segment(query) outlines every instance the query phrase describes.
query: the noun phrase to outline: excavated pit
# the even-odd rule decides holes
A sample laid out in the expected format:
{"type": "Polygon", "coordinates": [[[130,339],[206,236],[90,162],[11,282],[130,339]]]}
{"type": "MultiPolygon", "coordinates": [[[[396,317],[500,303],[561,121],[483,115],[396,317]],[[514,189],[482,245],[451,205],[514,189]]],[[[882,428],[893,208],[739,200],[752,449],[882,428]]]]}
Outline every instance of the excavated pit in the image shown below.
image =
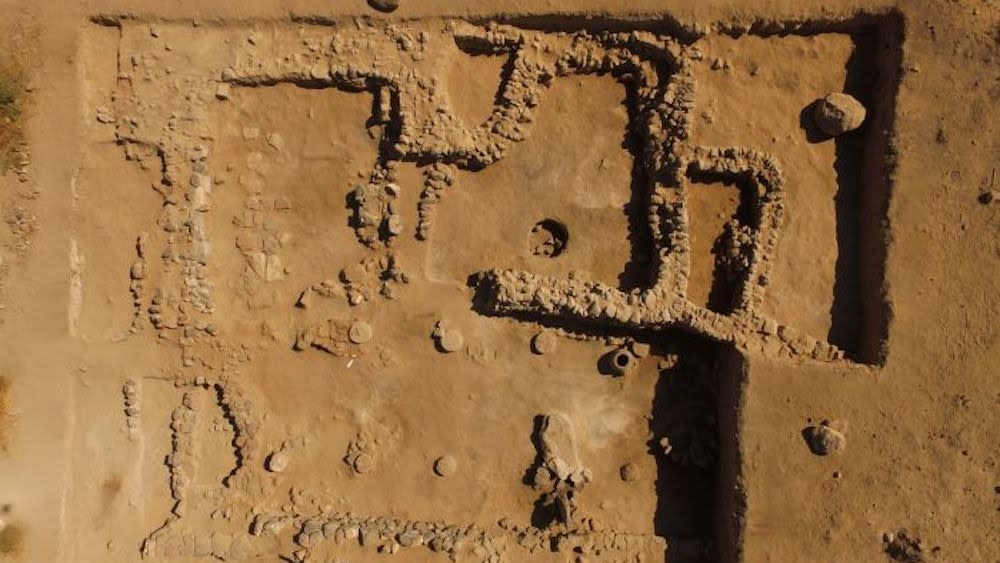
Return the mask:
{"type": "MultiPolygon", "coordinates": [[[[102,560],[370,561],[398,551],[408,561],[659,561],[685,563],[742,562],[747,514],[743,431],[748,362],[760,360],[853,371],[881,365],[888,350],[887,209],[894,171],[892,137],[902,37],[899,15],[889,11],[833,21],[792,21],[742,29],[689,27],[661,14],[649,17],[503,16],[486,19],[296,18],[204,24],[133,16],[94,16],[79,47],[86,122],[81,171],[74,178],[70,330],[99,360],[95,371],[116,382],[114,398],[87,385],[74,400],[82,412],[125,414],[97,419],[86,433],[110,443],[106,461],[79,469],[82,484],[117,466],[125,475],[106,496],[127,495],[135,511],[107,502],[100,518],[123,524],[91,543],[116,546],[102,560]],[[817,98],[840,90],[856,96],[869,111],[863,128],[832,140],[817,133],[809,109],[817,98]],[[757,95],[765,112],[745,102],[757,95]]],[[[84,514],[92,498],[74,488],[84,514]]]]}

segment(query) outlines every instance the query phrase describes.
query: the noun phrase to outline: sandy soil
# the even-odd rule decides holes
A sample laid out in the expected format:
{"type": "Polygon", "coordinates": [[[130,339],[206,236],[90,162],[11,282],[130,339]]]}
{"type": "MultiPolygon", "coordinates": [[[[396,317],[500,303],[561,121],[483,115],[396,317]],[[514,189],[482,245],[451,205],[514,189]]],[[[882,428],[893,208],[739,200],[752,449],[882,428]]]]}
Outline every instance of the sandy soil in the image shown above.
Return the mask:
{"type": "Polygon", "coordinates": [[[988,1],[573,1],[462,3],[456,0],[345,2],[248,0],[241,3],[0,0],[21,40],[0,42],[27,70],[17,124],[27,144],[0,180],[0,339],[0,503],[0,558],[19,562],[268,561],[670,562],[1000,562],[1000,467],[997,455],[1000,276],[998,149],[1000,7],[988,1]],[[827,94],[847,94],[856,106],[822,106],[827,94]]]}

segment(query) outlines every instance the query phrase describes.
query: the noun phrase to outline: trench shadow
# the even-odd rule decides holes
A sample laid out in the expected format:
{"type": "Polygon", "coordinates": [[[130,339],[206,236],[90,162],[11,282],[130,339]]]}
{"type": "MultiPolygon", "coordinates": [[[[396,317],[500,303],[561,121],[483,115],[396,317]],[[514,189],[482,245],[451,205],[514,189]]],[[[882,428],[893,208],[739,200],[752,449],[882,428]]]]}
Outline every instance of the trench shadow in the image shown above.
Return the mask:
{"type": "Polygon", "coordinates": [[[633,80],[619,80],[625,87],[626,94],[623,103],[628,115],[628,125],[622,139],[621,148],[628,152],[632,160],[630,172],[629,199],[622,209],[628,225],[627,239],[630,247],[629,258],[618,278],[618,288],[623,291],[629,291],[649,287],[655,283],[656,277],[652,230],[649,223],[648,211],[652,194],[652,178],[646,169],[643,158],[643,139],[635,127],[639,120],[640,106],[637,83],[633,80]]]}
{"type": "MultiPolygon", "coordinates": [[[[735,271],[726,266],[724,256],[728,249],[727,239],[731,234],[727,223],[714,239],[711,249],[713,260],[712,275],[708,298],[705,307],[714,312],[726,315],[734,311],[739,298],[749,283],[745,272],[735,271]]],[[[737,209],[728,219],[737,221],[740,225],[750,227],[755,234],[760,229],[760,218],[755,216],[753,189],[736,175],[709,171],[697,172],[689,170],[685,175],[689,184],[688,190],[698,190],[700,185],[704,185],[718,183],[737,191],[738,202],[737,209]]],[[[693,238],[698,219],[689,216],[689,228],[693,238]]]]}
{"type": "MultiPolygon", "coordinates": [[[[845,65],[846,73],[842,91],[858,99],[867,109],[866,119],[858,129],[833,138],[822,132],[815,123],[814,116],[819,99],[803,108],[799,116],[799,123],[808,143],[834,142],[835,146],[834,170],[838,187],[834,196],[837,255],[834,273],[833,299],[830,309],[830,326],[826,340],[844,350],[848,357],[860,361],[874,361],[867,349],[874,346],[873,339],[880,341],[885,337],[884,328],[864,331],[867,317],[882,316],[885,305],[879,295],[882,282],[882,266],[868,263],[867,255],[884,258],[885,242],[876,236],[881,220],[888,194],[887,180],[872,177],[872,170],[883,165],[872,160],[880,158],[870,147],[884,142],[878,129],[886,103],[883,91],[886,77],[881,76],[880,62],[883,55],[879,43],[881,34],[891,30],[891,26],[874,26],[852,34],[854,48],[845,65]]],[[[887,97],[895,98],[892,90],[887,97]]]]}
{"type": "MultiPolygon", "coordinates": [[[[678,434],[692,424],[702,424],[706,409],[713,410],[717,400],[713,393],[713,371],[698,366],[710,362],[719,344],[676,330],[663,338],[670,341],[669,345],[659,344],[654,346],[653,355],[678,354],[678,362],[672,367],[661,371],[655,384],[649,428],[652,437],[647,443],[648,453],[655,458],[657,469],[655,484],[656,504],[653,526],[655,535],[666,539],[669,547],[665,556],[665,563],[709,563],[715,560],[715,537],[714,526],[716,515],[717,456],[706,465],[678,462],[677,455],[668,455],[660,443],[661,437],[669,437],[673,448],[695,448],[694,439],[678,434]]],[[[714,423],[709,422],[708,432],[715,433],[714,423]]]]}

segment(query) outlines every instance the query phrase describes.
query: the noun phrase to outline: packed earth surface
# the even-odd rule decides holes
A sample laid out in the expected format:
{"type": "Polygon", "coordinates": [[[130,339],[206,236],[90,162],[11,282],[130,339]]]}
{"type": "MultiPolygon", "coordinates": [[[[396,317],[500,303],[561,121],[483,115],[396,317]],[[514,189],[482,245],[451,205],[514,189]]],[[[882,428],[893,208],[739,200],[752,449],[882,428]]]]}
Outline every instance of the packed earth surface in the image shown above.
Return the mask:
{"type": "Polygon", "coordinates": [[[988,0],[601,0],[387,1],[0,0],[0,561],[58,563],[233,562],[736,563],[1000,562],[1000,179],[1000,6],[988,0]]]}

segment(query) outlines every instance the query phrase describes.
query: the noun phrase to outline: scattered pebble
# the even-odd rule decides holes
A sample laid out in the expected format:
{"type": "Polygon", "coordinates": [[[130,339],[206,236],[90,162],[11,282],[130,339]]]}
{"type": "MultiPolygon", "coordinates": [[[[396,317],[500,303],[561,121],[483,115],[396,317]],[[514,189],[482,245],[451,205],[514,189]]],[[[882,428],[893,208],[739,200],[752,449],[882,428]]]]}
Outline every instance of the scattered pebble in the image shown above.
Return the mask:
{"type": "Polygon", "coordinates": [[[558,341],[557,337],[552,332],[546,331],[541,331],[534,335],[531,341],[531,347],[534,353],[542,355],[543,354],[549,354],[555,351],[558,341]]]}
{"type": "Polygon", "coordinates": [[[628,482],[633,482],[639,479],[639,471],[636,465],[632,463],[628,463],[621,466],[620,471],[620,476],[623,481],[628,482]]]}
{"type": "Polygon", "coordinates": [[[450,353],[461,350],[464,345],[464,338],[460,331],[456,329],[448,329],[443,331],[439,339],[440,346],[443,351],[450,353]]]}
{"type": "Polygon", "coordinates": [[[632,353],[632,354],[638,358],[644,358],[650,354],[651,350],[651,346],[646,343],[642,343],[632,340],[628,344],[629,349],[632,353]]]}
{"type": "Polygon", "coordinates": [[[355,459],[353,463],[353,467],[356,472],[360,474],[370,473],[375,467],[375,460],[373,456],[367,453],[360,453],[355,459]]]}
{"type": "Polygon", "coordinates": [[[364,266],[361,264],[351,264],[342,270],[341,276],[344,281],[348,283],[358,283],[364,280],[366,273],[364,266]]]}
{"type": "Polygon", "coordinates": [[[403,232],[404,228],[402,221],[401,215],[392,214],[394,215],[390,215],[386,223],[387,228],[389,233],[395,236],[399,235],[403,232]]]}
{"type": "Polygon", "coordinates": [[[679,358],[677,354],[666,354],[657,362],[657,369],[661,371],[672,369],[676,367],[679,362],[679,358]]]}
{"type": "Polygon", "coordinates": [[[279,152],[283,151],[285,147],[285,142],[283,138],[280,134],[276,133],[272,133],[265,136],[266,143],[279,152]]]}
{"type": "Polygon", "coordinates": [[[673,451],[673,447],[668,437],[662,437],[659,441],[660,448],[664,455],[668,455],[673,451]]]}
{"type": "Polygon", "coordinates": [[[906,530],[901,530],[895,533],[887,533],[883,535],[883,547],[885,552],[891,560],[902,563],[921,563],[925,560],[921,538],[911,536],[906,530]]]}
{"type": "Polygon", "coordinates": [[[350,326],[348,335],[351,342],[355,344],[361,344],[369,342],[373,336],[373,331],[371,326],[367,323],[363,321],[357,321],[350,326]]]}
{"type": "Polygon", "coordinates": [[[866,116],[866,109],[858,100],[848,94],[838,93],[832,93],[817,102],[815,113],[815,120],[818,127],[825,133],[831,136],[837,136],[854,130],[861,126],[866,116]]]}
{"type": "Polygon", "coordinates": [[[824,420],[817,426],[808,428],[808,439],[810,448],[814,454],[824,456],[834,453],[841,453],[846,447],[846,438],[842,432],[836,428],[837,424],[828,420],[824,420]]]}
{"type": "Polygon", "coordinates": [[[434,471],[438,476],[445,477],[454,473],[457,469],[457,461],[453,456],[445,455],[437,459],[434,464],[434,471]]]}
{"type": "Polygon", "coordinates": [[[117,121],[111,110],[104,106],[101,106],[96,109],[96,117],[97,121],[103,124],[107,124],[114,123],[117,121]]]}
{"type": "Polygon", "coordinates": [[[287,468],[289,463],[288,456],[283,450],[279,450],[270,454],[267,459],[266,464],[266,469],[271,472],[276,473],[284,472],[287,468]]]}

